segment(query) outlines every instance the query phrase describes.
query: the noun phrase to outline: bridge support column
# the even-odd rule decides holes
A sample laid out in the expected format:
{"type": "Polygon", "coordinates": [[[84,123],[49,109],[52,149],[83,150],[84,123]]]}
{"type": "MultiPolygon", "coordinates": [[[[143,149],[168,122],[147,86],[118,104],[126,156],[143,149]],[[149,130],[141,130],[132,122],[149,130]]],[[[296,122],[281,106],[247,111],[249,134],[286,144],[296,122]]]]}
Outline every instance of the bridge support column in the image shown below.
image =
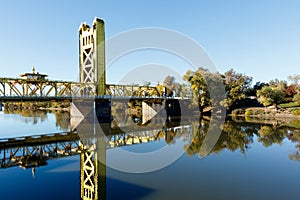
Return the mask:
{"type": "Polygon", "coordinates": [[[2,111],[2,109],[3,105],[1,101],[0,102],[0,111],[2,111]]]}
{"type": "Polygon", "coordinates": [[[99,99],[95,100],[95,103],[96,115],[99,123],[110,123],[112,118],[111,113],[111,101],[108,99],[99,99]]]}
{"type": "Polygon", "coordinates": [[[181,116],[181,108],[180,103],[178,99],[167,99],[165,102],[165,107],[167,115],[167,120],[172,121],[176,118],[182,117],[181,116]]]}

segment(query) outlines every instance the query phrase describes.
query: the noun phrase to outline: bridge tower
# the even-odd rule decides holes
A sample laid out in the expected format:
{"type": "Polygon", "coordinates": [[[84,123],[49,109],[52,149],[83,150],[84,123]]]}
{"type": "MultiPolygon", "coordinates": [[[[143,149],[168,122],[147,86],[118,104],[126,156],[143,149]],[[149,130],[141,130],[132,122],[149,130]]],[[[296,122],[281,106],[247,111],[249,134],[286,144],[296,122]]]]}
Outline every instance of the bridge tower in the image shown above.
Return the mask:
{"type": "Polygon", "coordinates": [[[79,28],[79,70],[80,82],[87,83],[95,83],[95,87],[90,87],[85,89],[90,90],[96,91],[96,96],[101,96],[105,95],[106,76],[105,73],[105,39],[104,20],[97,18],[95,18],[91,27],[85,23],[82,23],[79,28]]]}

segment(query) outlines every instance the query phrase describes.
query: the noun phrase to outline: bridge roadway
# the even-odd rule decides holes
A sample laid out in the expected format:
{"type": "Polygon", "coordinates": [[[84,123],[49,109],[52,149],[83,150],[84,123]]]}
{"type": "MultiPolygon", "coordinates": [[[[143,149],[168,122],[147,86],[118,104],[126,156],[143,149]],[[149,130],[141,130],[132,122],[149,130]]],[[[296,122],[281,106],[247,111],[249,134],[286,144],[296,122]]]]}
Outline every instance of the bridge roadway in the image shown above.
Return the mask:
{"type": "MultiPolygon", "coordinates": [[[[82,139],[76,130],[75,132],[67,132],[50,134],[29,136],[0,139],[0,168],[6,168],[16,166],[20,166],[26,168],[33,166],[39,166],[45,164],[46,160],[75,155],[88,150],[93,150],[94,147],[93,142],[98,137],[92,134],[88,135],[84,135],[82,139]],[[86,146],[80,141],[90,141],[91,146],[86,146]]],[[[106,149],[109,149],[118,147],[151,142],[163,137],[166,141],[170,131],[176,133],[182,133],[183,129],[187,129],[190,130],[191,125],[186,125],[184,126],[177,126],[161,129],[161,126],[153,127],[143,130],[142,132],[136,131],[129,133],[120,132],[120,128],[112,128],[110,133],[106,137],[106,149]]]]}

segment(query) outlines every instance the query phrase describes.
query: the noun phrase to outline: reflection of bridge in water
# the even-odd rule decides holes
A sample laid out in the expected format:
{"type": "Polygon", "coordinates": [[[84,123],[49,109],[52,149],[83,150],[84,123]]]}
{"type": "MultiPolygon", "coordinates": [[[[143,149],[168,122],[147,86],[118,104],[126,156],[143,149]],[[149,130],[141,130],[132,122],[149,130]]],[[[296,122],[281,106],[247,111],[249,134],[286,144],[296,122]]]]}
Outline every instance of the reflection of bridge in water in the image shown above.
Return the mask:
{"type": "MultiPolygon", "coordinates": [[[[31,167],[30,163],[25,162],[24,158],[35,157],[38,159],[46,160],[75,155],[87,150],[93,148],[93,140],[98,137],[96,135],[92,135],[88,138],[85,136],[83,140],[90,140],[90,146],[83,145],[79,134],[75,131],[73,132],[68,132],[49,134],[9,138],[0,139],[0,152],[1,168],[5,168],[17,166],[31,167]]],[[[189,124],[185,126],[175,126],[177,127],[151,129],[143,131],[137,131],[129,133],[120,132],[120,128],[112,128],[110,134],[106,136],[105,142],[106,146],[106,149],[151,142],[161,138],[169,141],[167,131],[180,132],[184,129],[188,132],[191,127],[189,124]]]]}
{"type": "Polygon", "coordinates": [[[97,136],[92,134],[84,135],[84,138],[81,138],[77,131],[52,134],[39,135],[2,139],[0,141],[0,168],[7,168],[16,166],[20,166],[24,168],[34,168],[39,166],[46,165],[48,160],[71,156],[80,154],[81,194],[81,199],[105,199],[106,181],[106,166],[97,160],[99,154],[103,154],[105,160],[106,155],[105,150],[113,148],[151,142],[162,138],[166,141],[172,140],[168,134],[172,132],[180,135],[184,132],[188,132],[192,129],[190,125],[178,126],[164,128],[157,126],[157,128],[140,131],[136,130],[132,132],[123,133],[119,128],[110,128],[109,133],[104,137],[105,147],[102,151],[99,151],[99,141],[103,141],[103,138],[97,136]]]}

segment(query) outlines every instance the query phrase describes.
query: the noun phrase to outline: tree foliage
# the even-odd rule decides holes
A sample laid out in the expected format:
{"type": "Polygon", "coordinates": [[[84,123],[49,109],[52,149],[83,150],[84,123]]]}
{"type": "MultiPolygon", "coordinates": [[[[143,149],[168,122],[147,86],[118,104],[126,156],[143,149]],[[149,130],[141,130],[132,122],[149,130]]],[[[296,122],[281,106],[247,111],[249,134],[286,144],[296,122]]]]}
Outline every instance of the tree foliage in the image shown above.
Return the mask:
{"type": "Polygon", "coordinates": [[[272,80],[268,83],[258,82],[251,88],[252,77],[236,72],[232,69],[229,70],[222,75],[218,73],[213,73],[203,68],[199,68],[195,71],[188,70],[183,78],[183,79],[189,83],[183,87],[179,84],[177,86],[173,77],[167,77],[164,83],[169,87],[174,88],[178,91],[179,95],[184,91],[188,97],[189,90],[192,94],[192,99],[193,105],[199,106],[200,112],[204,107],[221,105],[227,108],[227,110],[231,111],[238,108],[243,108],[249,106],[259,106],[259,102],[265,106],[274,105],[276,106],[284,101],[300,101],[300,94],[299,87],[300,75],[292,75],[288,77],[293,83],[289,86],[286,81],[276,79],[272,80]],[[223,83],[223,90],[225,88],[225,95],[216,98],[215,94],[219,93],[214,91],[220,89],[215,85],[219,82],[223,83]],[[252,97],[256,95],[256,99],[252,97]],[[212,91],[216,93],[211,94],[212,91]]]}
{"type": "Polygon", "coordinates": [[[223,82],[221,77],[219,73],[213,73],[206,69],[202,68],[199,68],[195,71],[188,70],[184,76],[183,79],[187,81],[190,85],[190,88],[193,95],[192,101],[195,106],[199,106],[200,112],[202,111],[204,107],[212,106],[216,106],[217,105],[219,100],[222,99],[222,90],[221,92],[222,86],[219,85],[223,82]],[[212,98],[211,93],[213,92],[213,97],[215,98],[212,98]]]}
{"type": "Polygon", "coordinates": [[[285,95],[285,93],[281,87],[274,87],[264,86],[262,89],[257,91],[257,93],[258,101],[264,105],[265,106],[275,105],[276,107],[279,103],[283,102],[285,95]]]}
{"type": "Polygon", "coordinates": [[[208,89],[205,78],[208,77],[208,70],[206,70],[202,68],[198,68],[198,70],[194,71],[188,70],[184,76],[183,79],[189,82],[191,90],[193,94],[193,98],[192,100],[194,105],[198,105],[199,107],[208,106],[209,106],[211,101],[208,89]]]}
{"type": "Polygon", "coordinates": [[[293,101],[298,102],[300,103],[300,94],[299,93],[295,95],[294,96],[293,101]]]}
{"type": "Polygon", "coordinates": [[[188,97],[189,93],[189,86],[188,88],[187,84],[181,84],[177,82],[176,81],[175,77],[173,76],[168,75],[165,79],[163,83],[163,85],[158,85],[157,87],[161,89],[162,86],[167,92],[167,96],[185,97],[188,97]]]}
{"type": "Polygon", "coordinates": [[[246,96],[256,96],[257,90],[263,89],[261,88],[265,86],[269,86],[269,85],[268,83],[260,82],[256,82],[254,86],[253,87],[249,87],[246,92],[246,96]]]}
{"type": "Polygon", "coordinates": [[[226,95],[226,99],[221,103],[228,109],[236,108],[239,102],[245,99],[247,90],[251,87],[252,77],[244,75],[245,74],[235,72],[233,69],[228,70],[230,71],[225,72],[224,76],[224,80],[226,95]]]}
{"type": "Polygon", "coordinates": [[[289,76],[288,75],[288,80],[289,80],[294,84],[298,86],[299,86],[300,76],[300,75],[294,74],[289,76]]]}
{"type": "Polygon", "coordinates": [[[289,97],[293,97],[296,93],[297,95],[297,86],[294,84],[290,84],[292,85],[287,86],[286,91],[286,96],[289,97]]]}
{"type": "Polygon", "coordinates": [[[167,87],[171,90],[174,90],[175,84],[175,77],[173,76],[168,75],[165,79],[163,83],[163,85],[167,87]]]}

